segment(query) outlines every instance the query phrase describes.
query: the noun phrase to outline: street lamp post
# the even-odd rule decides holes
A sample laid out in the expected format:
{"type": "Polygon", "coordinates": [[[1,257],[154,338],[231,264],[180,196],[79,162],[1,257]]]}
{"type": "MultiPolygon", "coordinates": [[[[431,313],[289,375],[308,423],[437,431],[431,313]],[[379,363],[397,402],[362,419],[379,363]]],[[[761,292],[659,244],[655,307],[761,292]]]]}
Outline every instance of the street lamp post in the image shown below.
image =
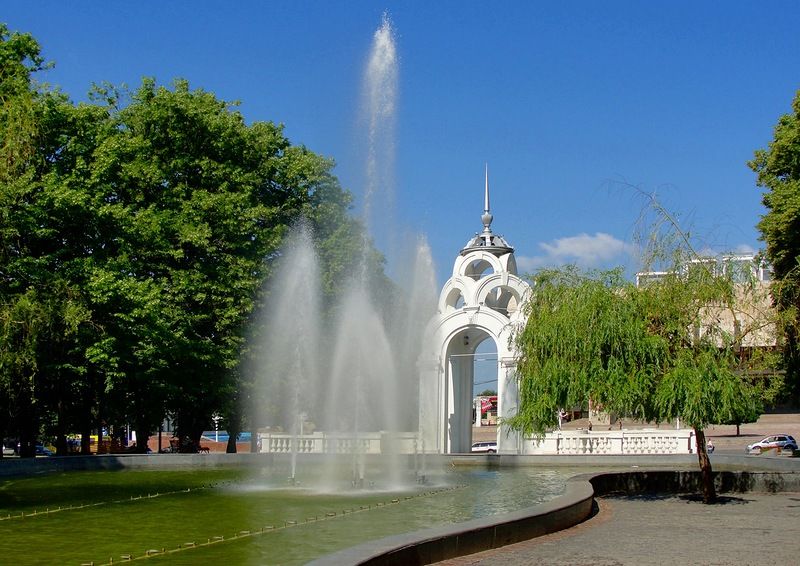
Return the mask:
{"type": "Polygon", "coordinates": [[[219,442],[219,422],[221,419],[221,415],[220,417],[217,413],[211,418],[214,422],[215,426],[215,442],[219,442]]]}

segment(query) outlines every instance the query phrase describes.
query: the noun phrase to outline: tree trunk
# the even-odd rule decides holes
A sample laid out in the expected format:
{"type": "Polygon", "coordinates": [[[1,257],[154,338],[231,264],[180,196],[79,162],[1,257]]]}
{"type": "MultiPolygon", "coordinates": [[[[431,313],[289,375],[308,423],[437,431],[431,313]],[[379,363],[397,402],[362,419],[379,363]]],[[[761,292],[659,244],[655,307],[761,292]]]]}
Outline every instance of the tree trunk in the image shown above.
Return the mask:
{"type": "Polygon", "coordinates": [[[739,437],[740,435],[740,425],[738,422],[736,425],[736,436],[739,437]]]}
{"type": "Polygon", "coordinates": [[[703,499],[705,504],[711,504],[716,502],[716,496],[713,473],[711,463],[708,455],[706,442],[704,432],[702,429],[695,427],[694,430],[696,437],[698,458],[700,467],[703,489],[703,499]]]}
{"type": "MultiPolygon", "coordinates": [[[[83,455],[87,455],[91,454],[91,426],[88,420],[84,424],[81,431],[81,442],[80,453],[83,455]]],[[[100,439],[100,434],[98,434],[98,439],[100,439]]]]}
{"type": "Polygon", "coordinates": [[[33,409],[33,397],[27,389],[22,393],[25,397],[23,403],[23,407],[19,415],[19,456],[23,458],[33,458],[37,455],[35,449],[38,430],[38,421],[33,409]]]}
{"type": "MultiPolygon", "coordinates": [[[[84,395],[84,403],[79,430],[81,434],[80,455],[87,455],[91,454],[91,434],[93,422],[96,414],[99,414],[100,410],[98,397],[95,396],[96,385],[97,381],[94,373],[90,373],[87,384],[87,388],[84,395]]],[[[101,438],[100,429],[98,429],[98,442],[101,438]]]]}
{"type": "Polygon", "coordinates": [[[241,430],[241,422],[238,416],[235,412],[228,415],[226,428],[229,435],[228,442],[226,448],[226,453],[237,453],[237,439],[241,430]]]}
{"type": "MultiPolygon", "coordinates": [[[[5,416],[8,410],[7,406],[4,402],[0,402],[0,440],[2,440],[4,446],[6,446],[5,443],[6,435],[8,431],[8,420],[5,416]]],[[[2,450],[0,450],[0,459],[4,458],[3,457],[2,450]]],[[[8,446],[10,448],[17,448],[14,446],[8,446]]]]}
{"type": "Polygon", "coordinates": [[[56,410],[55,435],[55,441],[56,455],[63,456],[68,454],[66,432],[64,409],[63,404],[64,406],[63,394],[56,403],[56,410]]]}
{"type": "Polygon", "coordinates": [[[56,455],[62,456],[69,454],[67,440],[66,435],[63,431],[59,431],[56,435],[55,440],[56,455]]]}
{"type": "Polygon", "coordinates": [[[147,454],[148,446],[149,437],[152,431],[147,423],[142,419],[140,422],[135,425],[136,437],[136,442],[134,452],[141,454],[147,454]]]}

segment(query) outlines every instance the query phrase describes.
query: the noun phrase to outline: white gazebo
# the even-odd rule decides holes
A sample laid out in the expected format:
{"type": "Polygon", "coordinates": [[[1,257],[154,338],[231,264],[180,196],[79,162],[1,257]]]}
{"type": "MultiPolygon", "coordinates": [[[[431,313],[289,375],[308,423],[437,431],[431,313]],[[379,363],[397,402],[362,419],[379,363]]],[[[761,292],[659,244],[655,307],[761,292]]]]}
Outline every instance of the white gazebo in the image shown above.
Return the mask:
{"type": "MultiPolygon", "coordinates": [[[[514,330],[525,322],[521,307],[531,287],[518,276],[513,249],[503,237],[492,232],[487,170],[483,213],[481,219],[484,229],[468,241],[455,260],[451,277],[445,284],[439,296],[437,313],[428,324],[425,334],[426,353],[420,357],[420,435],[424,451],[442,453],[469,452],[471,447],[473,398],[474,358],[477,346],[485,340],[493,340],[497,350],[498,418],[513,416],[517,412],[518,390],[515,373],[516,353],[510,339],[514,330]]],[[[517,433],[501,425],[497,429],[498,450],[505,453],[521,453],[524,447],[517,433]]]]}

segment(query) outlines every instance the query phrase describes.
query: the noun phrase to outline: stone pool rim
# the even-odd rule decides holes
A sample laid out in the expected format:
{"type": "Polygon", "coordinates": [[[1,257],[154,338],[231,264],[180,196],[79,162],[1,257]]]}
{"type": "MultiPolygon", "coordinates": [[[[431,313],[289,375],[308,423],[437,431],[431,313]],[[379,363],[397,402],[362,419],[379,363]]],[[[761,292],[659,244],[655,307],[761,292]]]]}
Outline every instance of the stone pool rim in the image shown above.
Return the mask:
{"type": "MultiPolygon", "coordinates": [[[[701,479],[699,469],[662,469],[666,463],[663,457],[636,458],[636,464],[627,464],[629,469],[578,474],[567,481],[564,494],[550,501],[513,512],[396,535],[371,541],[323,556],[310,562],[308,566],[373,565],[404,565],[429,564],[527,540],[574,526],[593,516],[596,497],[614,493],[629,494],[653,493],[664,494],[697,492],[701,479]]],[[[714,458],[714,465],[721,469],[715,472],[715,483],[719,493],[728,493],[800,491],[800,458],[755,458],[747,456],[721,455],[714,458]]],[[[498,468],[523,466],[530,457],[512,457],[490,456],[485,459],[498,468]]],[[[453,465],[476,465],[481,459],[453,458],[453,465]]],[[[560,465],[579,465],[575,458],[558,457],[560,465]]],[[[615,458],[615,467],[627,465],[619,461],[628,458],[615,458]]],[[[596,467],[604,465],[593,458],[589,465],[596,467]]],[[[535,466],[543,464],[540,458],[532,457],[535,466]]]]}
{"type": "MultiPolygon", "coordinates": [[[[509,468],[586,468],[588,472],[576,474],[567,480],[564,494],[544,503],[508,513],[396,535],[363,543],[319,558],[309,563],[318,566],[349,564],[424,564],[499,547],[571,527],[589,518],[593,514],[594,498],[611,492],[634,493],[683,493],[695,491],[699,481],[696,455],[576,456],[493,455],[436,455],[430,457],[430,464],[498,469],[509,468]]],[[[0,478],[41,475],[45,473],[98,470],[212,469],[219,467],[248,467],[269,465],[283,460],[280,454],[177,454],[74,456],[27,459],[0,458],[0,478]]],[[[800,491],[800,458],[719,454],[712,457],[719,493],[800,491]]]]}

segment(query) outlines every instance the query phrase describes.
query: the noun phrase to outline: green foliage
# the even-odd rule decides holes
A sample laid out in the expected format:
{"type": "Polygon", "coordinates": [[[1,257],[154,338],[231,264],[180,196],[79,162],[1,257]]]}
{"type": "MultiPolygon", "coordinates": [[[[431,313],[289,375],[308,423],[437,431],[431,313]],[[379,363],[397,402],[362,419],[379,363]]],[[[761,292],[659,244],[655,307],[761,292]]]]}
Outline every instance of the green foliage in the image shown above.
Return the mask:
{"type": "Polygon", "coordinates": [[[556,413],[560,407],[586,406],[590,399],[605,405],[612,402],[619,412],[642,413],[642,408],[638,406],[642,391],[650,389],[652,384],[651,364],[639,363],[658,356],[658,345],[651,340],[644,330],[645,320],[639,317],[636,302],[631,300],[628,286],[622,280],[620,272],[582,274],[575,267],[561,270],[543,270],[533,280],[535,292],[526,306],[528,322],[516,339],[521,355],[518,361],[521,400],[519,413],[508,423],[526,433],[541,433],[556,424],[556,413]]]}
{"type": "Polygon", "coordinates": [[[22,165],[30,159],[35,149],[36,137],[38,133],[35,108],[37,93],[32,87],[32,73],[44,68],[44,61],[40,54],[40,46],[30,34],[9,33],[8,27],[0,23],[0,180],[6,180],[19,172],[22,165]]]}
{"type": "Polygon", "coordinates": [[[767,149],[756,150],[754,159],[747,164],[757,173],[757,184],[766,189],[762,201],[767,210],[758,225],[766,245],[766,255],[772,266],[776,281],[773,287],[773,295],[776,304],[786,315],[784,355],[790,382],[794,385],[795,397],[800,396],[800,343],[798,329],[800,322],[800,252],[800,90],[792,102],[792,112],[780,117],[774,131],[774,136],[767,149]]]}
{"type": "MultiPolygon", "coordinates": [[[[148,436],[168,413],[176,419],[182,437],[196,441],[214,413],[224,414],[234,430],[242,413],[236,405],[245,328],[255,308],[266,298],[259,295],[288,226],[304,214],[314,222],[332,277],[324,283],[329,294],[335,294],[343,279],[335,275],[351,269],[355,252],[335,242],[352,242],[364,229],[347,214],[351,199],[331,173],[332,162],[288,141],[280,126],[265,121],[248,125],[234,106],[179,79],[169,89],[148,78],[133,92],[107,85],[93,88],[92,103],[76,105],[59,93],[38,87],[31,75],[44,67],[37,42],[27,34],[11,34],[0,25],[0,317],[3,342],[0,346],[0,431],[34,437],[42,432],[64,439],[65,432],[132,423],[140,436],[148,436]]],[[[377,255],[372,267],[382,273],[381,259],[377,255]]]]}
{"type": "Polygon", "coordinates": [[[800,91],[798,91],[792,104],[792,113],[780,117],[774,131],[774,137],[767,150],[762,149],[756,150],[754,159],[748,164],[757,174],[758,185],[767,189],[763,196],[763,203],[767,210],[758,226],[762,233],[767,246],[767,255],[773,267],[776,277],[782,279],[797,271],[800,254],[800,91]]]}
{"type": "MultiPolygon", "coordinates": [[[[710,423],[745,422],[755,419],[780,385],[780,379],[771,374],[775,359],[770,353],[778,322],[768,307],[768,290],[764,285],[729,268],[723,271],[707,262],[682,259],[658,280],[639,287],[623,279],[621,271],[583,273],[573,267],[538,272],[533,281],[535,291],[527,305],[528,324],[515,337],[521,356],[518,363],[521,391],[520,412],[508,424],[529,434],[541,434],[554,425],[559,407],[588,405],[590,400],[607,411],[649,421],[662,422],[677,418],[699,431],[710,423]],[[773,379],[754,377],[761,371],[773,379]],[[766,347],[753,347],[760,339],[766,347]]],[[[679,236],[679,246],[669,246],[669,258],[690,258],[692,251],[679,236]]]]}

